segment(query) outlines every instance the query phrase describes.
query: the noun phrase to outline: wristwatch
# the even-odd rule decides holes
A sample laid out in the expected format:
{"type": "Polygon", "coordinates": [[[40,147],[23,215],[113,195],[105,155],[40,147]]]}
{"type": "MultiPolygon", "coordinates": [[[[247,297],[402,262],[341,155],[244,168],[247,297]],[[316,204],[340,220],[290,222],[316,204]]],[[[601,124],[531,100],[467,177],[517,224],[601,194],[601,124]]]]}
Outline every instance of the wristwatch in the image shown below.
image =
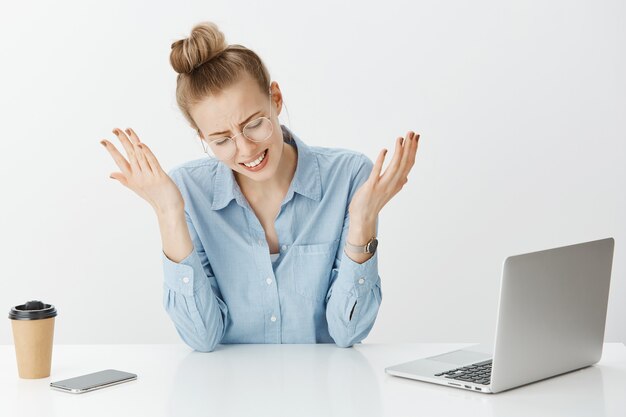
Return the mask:
{"type": "Polygon", "coordinates": [[[352,245],[346,241],[346,249],[353,253],[368,253],[373,254],[376,250],[378,245],[378,241],[376,237],[374,237],[363,246],[352,245]]]}

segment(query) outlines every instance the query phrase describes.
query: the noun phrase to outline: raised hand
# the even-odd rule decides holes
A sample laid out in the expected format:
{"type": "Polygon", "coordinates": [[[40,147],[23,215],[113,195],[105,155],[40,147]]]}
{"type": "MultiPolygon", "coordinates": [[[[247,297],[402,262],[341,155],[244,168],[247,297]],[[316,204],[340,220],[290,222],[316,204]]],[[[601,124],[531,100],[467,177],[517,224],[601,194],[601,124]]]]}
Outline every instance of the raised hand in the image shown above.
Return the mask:
{"type": "Polygon", "coordinates": [[[397,137],[395,152],[389,165],[381,177],[382,166],[387,150],[383,149],[380,153],[367,180],[355,193],[349,207],[350,217],[360,221],[369,222],[376,218],[382,208],[391,198],[397,194],[408,181],[408,175],[414,164],[420,136],[409,130],[405,139],[401,137],[397,137]]]}
{"type": "Polygon", "coordinates": [[[125,133],[116,128],[112,131],[117,137],[126,151],[128,160],[120,153],[112,143],[105,139],[100,142],[109,152],[121,172],[113,172],[110,177],[118,181],[148,202],[159,215],[181,211],[184,207],[184,202],[181,193],[170,177],[164,172],[156,158],[148,146],[141,142],[136,134],[132,129],[128,128],[125,133]]]}

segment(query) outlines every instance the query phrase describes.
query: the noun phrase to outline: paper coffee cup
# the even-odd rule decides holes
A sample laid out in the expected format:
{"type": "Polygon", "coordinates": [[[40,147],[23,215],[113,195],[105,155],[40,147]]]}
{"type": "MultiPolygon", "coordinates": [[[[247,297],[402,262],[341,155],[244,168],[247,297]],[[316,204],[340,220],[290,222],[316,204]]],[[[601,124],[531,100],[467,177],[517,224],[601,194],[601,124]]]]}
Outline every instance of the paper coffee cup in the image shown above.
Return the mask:
{"type": "Polygon", "coordinates": [[[19,377],[29,379],[44,378],[50,376],[54,328],[55,319],[57,312],[54,306],[37,301],[28,301],[27,303],[13,307],[8,315],[11,320],[19,377]]]}

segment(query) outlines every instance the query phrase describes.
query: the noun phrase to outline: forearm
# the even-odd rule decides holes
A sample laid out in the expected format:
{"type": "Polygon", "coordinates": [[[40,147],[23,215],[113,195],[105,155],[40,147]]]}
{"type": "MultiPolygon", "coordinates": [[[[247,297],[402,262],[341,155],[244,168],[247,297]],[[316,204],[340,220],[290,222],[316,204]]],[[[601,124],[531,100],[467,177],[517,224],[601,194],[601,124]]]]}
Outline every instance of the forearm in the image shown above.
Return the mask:
{"type": "Polygon", "coordinates": [[[170,260],[177,263],[186,258],[191,253],[194,248],[186,222],[184,210],[168,213],[158,213],[157,215],[161,236],[163,252],[170,260]]]}
{"type": "Polygon", "coordinates": [[[159,218],[163,247],[162,257],[164,272],[164,297],[163,302],[166,311],[171,318],[180,336],[190,346],[198,351],[211,352],[223,337],[226,326],[228,311],[226,304],[221,300],[215,291],[217,285],[207,260],[202,261],[201,256],[205,256],[202,246],[193,247],[197,236],[192,224],[187,222],[185,212],[181,210],[179,214],[170,217],[164,216],[159,218]]]}
{"type": "Polygon", "coordinates": [[[382,298],[380,279],[378,275],[377,258],[378,254],[374,253],[368,261],[361,263],[351,261],[345,250],[341,262],[337,269],[332,269],[336,276],[331,278],[333,282],[329,299],[327,303],[326,314],[330,335],[338,346],[345,347],[350,346],[363,340],[368,334],[374,324],[382,298]]]}
{"type": "Polygon", "coordinates": [[[216,295],[210,281],[215,278],[207,275],[197,251],[193,250],[190,255],[179,263],[172,262],[163,254],[164,278],[164,293],[163,304],[166,311],[172,320],[182,340],[197,351],[211,352],[224,336],[228,314],[227,305],[216,295]]]}
{"type": "Polygon", "coordinates": [[[187,290],[173,289],[166,283],[164,290],[163,306],[170,317],[182,340],[193,349],[204,352],[213,351],[224,335],[225,325],[228,309],[224,302],[215,295],[209,283],[201,284],[192,295],[187,290]]]}
{"type": "MultiPolygon", "coordinates": [[[[349,226],[347,237],[347,242],[353,245],[363,246],[369,242],[376,234],[376,219],[370,220],[364,220],[350,217],[349,226]]],[[[356,263],[362,264],[371,258],[373,254],[365,253],[355,253],[345,250],[347,256],[356,263]]]]}

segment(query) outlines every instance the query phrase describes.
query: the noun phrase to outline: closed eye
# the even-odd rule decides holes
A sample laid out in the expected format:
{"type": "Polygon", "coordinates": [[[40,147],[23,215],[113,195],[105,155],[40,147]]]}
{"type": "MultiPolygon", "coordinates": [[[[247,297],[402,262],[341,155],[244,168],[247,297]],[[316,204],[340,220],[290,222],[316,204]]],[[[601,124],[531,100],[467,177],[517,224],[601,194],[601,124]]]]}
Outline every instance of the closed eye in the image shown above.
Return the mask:
{"type": "MultiPolygon", "coordinates": [[[[240,122],[240,126],[243,126],[251,120],[256,116],[262,113],[262,111],[260,110],[251,115],[245,120],[241,123],[240,122]]],[[[210,136],[208,137],[221,135],[229,133],[228,131],[225,131],[221,132],[216,132],[207,136],[210,136]]]]}

